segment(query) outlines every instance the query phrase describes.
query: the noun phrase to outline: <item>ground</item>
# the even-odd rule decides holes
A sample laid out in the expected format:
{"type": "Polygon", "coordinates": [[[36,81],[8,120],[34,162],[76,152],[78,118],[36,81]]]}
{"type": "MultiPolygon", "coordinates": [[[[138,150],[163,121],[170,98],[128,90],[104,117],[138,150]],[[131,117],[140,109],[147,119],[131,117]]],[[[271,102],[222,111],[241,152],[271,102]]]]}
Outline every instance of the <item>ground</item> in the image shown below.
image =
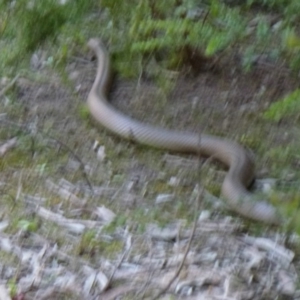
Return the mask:
{"type": "MultiPolygon", "coordinates": [[[[1,184],[3,196],[1,218],[2,257],[2,280],[9,280],[16,290],[15,299],[50,299],[59,294],[59,299],[114,299],[120,294],[129,294],[122,299],[151,299],[164,287],[166,292],[158,299],[295,299],[300,294],[297,290],[298,261],[293,259],[298,241],[286,233],[286,228],[273,228],[242,219],[226,210],[219,199],[212,201],[207,192],[217,196],[226,170],[218,164],[200,165],[205,161],[193,155],[181,155],[138,145],[116,137],[95,123],[88,114],[85,102],[95,76],[96,64],[88,50],[68,62],[64,79],[49,67],[32,66],[31,76],[21,75],[14,88],[1,99],[2,142],[16,136],[18,140],[16,147],[8,151],[2,159],[1,170],[1,184]],[[174,275],[178,275],[167,291],[166,285],[174,275]],[[92,149],[96,139],[101,151],[92,149]],[[200,187],[205,187],[207,194],[202,192],[200,187]]],[[[295,150],[299,147],[300,130],[297,126],[297,120],[287,119],[277,123],[264,120],[262,113],[269,105],[297,88],[297,79],[284,64],[258,60],[249,73],[243,72],[238,57],[231,57],[208,68],[200,68],[196,73],[186,69],[175,75],[177,79],[170,94],[159,88],[146,73],[138,80],[129,80],[115,76],[109,99],[120,111],[137,119],[164,127],[218,135],[237,141],[252,150],[255,155],[258,178],[278,178],[281,187],[274,197],[279,201],[292,201],[291,193],[283,193],[288,189],[296,190],[300,162],[295,150]]]]}

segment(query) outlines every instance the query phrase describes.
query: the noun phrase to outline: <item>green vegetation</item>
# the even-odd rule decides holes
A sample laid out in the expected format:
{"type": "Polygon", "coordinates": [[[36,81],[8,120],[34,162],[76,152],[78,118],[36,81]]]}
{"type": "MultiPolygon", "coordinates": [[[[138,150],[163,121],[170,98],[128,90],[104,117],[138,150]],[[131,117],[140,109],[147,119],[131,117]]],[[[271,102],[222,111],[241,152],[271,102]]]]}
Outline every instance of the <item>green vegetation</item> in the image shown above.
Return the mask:
{"type": "Polygon", "coordinates": [[[97,254],[101,253],[101,255],[109,258],[113,258],[116,255],[121,251],[123,247],[123,243],[121,241],[115,240],[109,242],[107,241],[101,241],[101,240],[98,235],[97,237],[97,232],[93,230],[88,230],[82,235],[81,240],[76,250],[77,254],[82,256],[86,255],[90,257],[91,257],[97,254]]]}
{"type": "MultiPolygon", "coordinates": [[[[212,0],[203,1],[189,0],[176,0],[156,1],[150,0],[138,1],[108,0],[101,1],[101,10],[98,2],[81,0],[67,1],[63,4],[56,0],[34,1],[21,0],[13,2],[0,0],[0,31],[1,43],[0,72],[8,72],[7,66],[14,66],[19,69],[25,58],[42,44],[57,43],[58,49],[54,54],[55,65],[64,63],[76,44],[83,45],[91,34],[105,37],[114,56],[114,65],[120,75],[127,76],[138,76],[147,69],[165,91],[171,90],[173,78],[166,78],[165,69],[176,70],[187,64],[194,68],[195,62],[190,59],[194,55],[197,59],[223,56],[239,49],[245,70],[250,70],[256,57],[266,54],[271,60],[285,59],[291,68],[296,71],[300,71],[300,38],[297,33],[296,25],[299,20],[300,2],[296,0],[249,0],[244,2],[212,0]],[[147,66],[153,65],[153,60],[160,66],[151,72],[147,66]]],[[[298,108],[296,92],[284,98],[284,104],[273,105],[266,113],[267,117],[276,120],[298,108]]]]}
{"type": "MultiPolygon", "coordinates": [[[[13,1],[0,0],[0,36],[2,40],[1,50],[2,50],[0,61],[1,71],[4,72],[3,67],[8,65],[13,66],[19,66],[20,63],[24,63],[24,55],[29,54],[38,49],[38,47],[44,43],[51,43],[57,41],[67,27],[69,28],[74,27],[83,19],[87,12],[91,10],[93,6],[93,2],[81,0],[70,1],[66,1],[66,4],[60,4],[60,1],[51,0],[37,1],[31,1],[23,0],[12,2],[13,1]]],[[[61,56],[66,55],[68,41],[59,43],[61,56]]]]}
{"type": "MultiPolygon", "coordinates": [[[[296,89],[295,91],[289,94],[282,99],[276,102],[270,106],[268,110],[264,113],[264,117],[269,120],[279,121],[283,118],[289,116],[293,116],[297,115],[299,119],[300,111],[300,89],[296,89]]],[[[300,56],[300,51],[299,54],[300,56]]]]}
{"type": "Polygon", "coordinates": [[[18,222],[18,227],[23,230],[27,232],[36,232],[38,228],[38,222],[35,220],[32,221],[26,220],[23,219],[18,222]]]}
{"type": "MultiPolygon", "coordinates": [[[[267,51],[273,58],[299,48],[298,36],[294,33],[295,25],[298,20],[299,2],[295,0],[291,1],[262,1],[248,1],[244,4],[229,5],[222,1],[215,0],[199,2],[194,0],[187,0],[183,1],[171,0],[160,2],[148,0],[142,1],[131,1],[129,6],[128,1],[116,0],[105,0],[101,2],[101,6],[107,9],[101,14],[101,20],[95,17],[89,28],[85,27],[88,12],[99,11],[99,6],[93,2],[81,0],[68,1],[63,5],[54,0],[34,1],[29,3],[25,0],[18,1],[12,5],[9,1],[2,0],[0,5],[1,11],[1,37],[9,41],[19,56],[26,51],[33,51],[45,41],[54,41],[65,35],[67,28],[71,40],[84,42],[84,34],[87,29],[91,32],[95,32],[96,20],[103,29],[98,34],[108,39],[115,56],[118,71],[125,75],[137,74],[141,63],[153,56],[160,60],[163,66],[176,69],[186,62],[188,55],[192,52],[198,52],[207,57],[226,51],[232,51],[238,42],[243,44],[242,53],[246,62],[250,57],[267,51]],[[257,15],[252,9],[261,4],[265,9],[282,12],[280,22],[275,26],[262,14],[257,15]],[[270,42],[276,42],[276,48],[266,49],[270,42]],[[256,26],[252,27],[247,24],[252,20],[256,26]],[[76,31],[70,28],[76,27],[76,31]],[[282,39],[282,43],[277,42],[282,39]]],[[[300,62],[290,58],[291,66],[300,69],[300,62]]],[[[60,44],[62,52],[67,51],[60,44]]]]}
{"type": "Polygon", "coordinates": [[[15,297],[17,295],[17,291],[18,289],[17,284],[15,279],[11,279],[8,283],[9,290],[10,294],[11,297],[15,297]]]}

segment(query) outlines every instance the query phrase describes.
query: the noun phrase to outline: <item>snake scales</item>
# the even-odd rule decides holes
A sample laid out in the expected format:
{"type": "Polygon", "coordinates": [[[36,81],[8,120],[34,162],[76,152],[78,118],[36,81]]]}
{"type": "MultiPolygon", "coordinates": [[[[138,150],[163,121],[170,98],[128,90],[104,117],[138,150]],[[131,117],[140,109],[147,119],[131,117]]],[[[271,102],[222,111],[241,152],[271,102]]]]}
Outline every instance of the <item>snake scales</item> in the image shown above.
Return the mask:
{"type": "Polygon", "coordinates": [[[213,136],[201,134],[201,136],[193,133],[169,130],[143,123],[135,120],[117,111],[108,101],[106,96],[110,86],[110,62],[108,53],[99,39],[91,39],[88,43],[89,48],[95,52],[98,62],[98,66],[95,80],[88,97],[87,101],[89,109],[93,117],[106,128],[116,134],[124,138],[132,139],[136,142],[154,147],[180,152],[190,152],[207,156],[211,156],[216,159],[227,165],[229,169],[223,182],[221,192],[231,210],[247,218],[264,222],[268,224],[277,224],[281,223],[280,219],[276,210],[273,206],[264,201],[255,201],[253,196],[247,189],[254,177],[254,163],[250,154],[241,146],[235,142],[213,136]]]}

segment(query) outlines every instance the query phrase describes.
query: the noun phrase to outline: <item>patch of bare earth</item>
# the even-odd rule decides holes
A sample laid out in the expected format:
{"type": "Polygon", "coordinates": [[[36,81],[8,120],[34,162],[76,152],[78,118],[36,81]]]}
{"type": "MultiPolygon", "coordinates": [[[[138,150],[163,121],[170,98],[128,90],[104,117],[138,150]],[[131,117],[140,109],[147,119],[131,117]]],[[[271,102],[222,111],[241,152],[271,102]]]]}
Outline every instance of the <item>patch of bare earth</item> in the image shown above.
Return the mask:
{"type": "MultiPolygon", "coordinates": [[[[48,78],[42,83],[22,77],[17,80],[15,101],[10,95],[1,98],[2,143],[15,136],[18,141],[14,148],[8,147],[0,175],[3,198],[0,227],[1,272],[0,299],[11,299],[7,292],[9,281],[15,290],[15,299],[106,299],[195,299],[297,299],[300,295],[297,289],[299,265],[293,250],[299,240],[289,238],[277,228],[268,228],[252,223],[247,225],[236,215],[229,217],[221,201],[203,190],[204,178],[211,176],[219,186],[224,172],[214,166],[212,171],[204,167],[199,174],[200,162],[193,156],[182,156],[135,145],[113,136],[85,117],[79,115],[94,78],[96,64],[88,59],[74,59],[67,68],[71,83],[69,88],[47,69],[34,71],[43,78],[48,78]],[[96,139],[100,145],[95,152],[92,147],[96,139]],[[28,228],[26,224],[36,224],[35,230],[28,228]],[[259,232],[256,236],[252,234],[255,230],[259,232]],[[21,162],[26,156],[26,163],[21,162]]],[[[267,149],[299,142],[299,131],[293,121],[272,125],[261,120],[261,112],[272,102],[294,89],[297,85],[285,68],[271,64],[259,63],[251,73],[243,74],[235,60],[219,63],[215,70],[203,71],[196,75],[188,74],[179,78],[172,93],[166,98],[150,80],[130,81],[116,78],[110,96],[112,103],[125,113],[143,121],[175,129],[185,129],[199,133],[208,132],[241,141],[260,154],[267,149]]],[[[270,177],[273,161],[262,154],[257,170],[270,177]]],[[[296,166],[292,160],[285,162],[292,171],[296,166]]]]}

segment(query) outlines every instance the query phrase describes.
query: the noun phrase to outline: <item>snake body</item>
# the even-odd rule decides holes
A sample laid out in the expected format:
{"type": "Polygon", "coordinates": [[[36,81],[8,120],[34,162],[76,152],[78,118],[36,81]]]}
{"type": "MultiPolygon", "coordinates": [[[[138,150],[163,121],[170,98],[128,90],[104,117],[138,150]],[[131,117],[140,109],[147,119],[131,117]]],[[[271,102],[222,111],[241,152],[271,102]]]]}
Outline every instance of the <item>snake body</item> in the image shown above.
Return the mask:
{"type": "Polygon", "coordinates": [[[200,135],[188,132],[175,131],[153,126],[133,119],[123,114],[114,108],[108,101],[106,96],[109,90],[111,75],[109,54],[99,39],[91,39],[88,43],[88,47],[94,51],[97,57],[98,63],[97,71],[95,80],[88,97],[87,101],[90,112],[95,119],[110,131],[124,138],[129,139],[142,144],[158,148],[179,152],[188,152],[207,156],[211,156],[228,166],[228,171],[222,185],[221,193],[227,204],[231,210],[245,217],[263,222],[269,224],[278,224],[281,222],[275,207],[265,201],[256,201],[247,188],[254,178],[254,163],[252,157],[249,152],[240,145],[232,141],[205,134],[200,135]]]}

